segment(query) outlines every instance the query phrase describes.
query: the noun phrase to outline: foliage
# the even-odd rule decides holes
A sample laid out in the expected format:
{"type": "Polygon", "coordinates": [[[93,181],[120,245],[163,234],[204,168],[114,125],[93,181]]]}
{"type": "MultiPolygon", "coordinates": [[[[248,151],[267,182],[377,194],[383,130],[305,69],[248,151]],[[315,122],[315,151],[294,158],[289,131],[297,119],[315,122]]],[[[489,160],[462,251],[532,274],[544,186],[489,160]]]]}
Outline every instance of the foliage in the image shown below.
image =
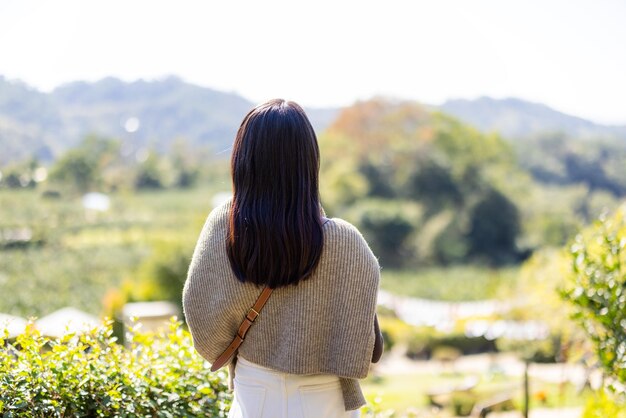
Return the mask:
{"type": "Polygon", "coordinates": [[[409,346],[413,342],[424,341],[424,346],[430,335],[435,332],[430,327],[416,327],[408,324],[398,318],[387,316],[379,316],[379,325],[384,338],[384,351],[388,352],[397,345],[409,346]]]}
{"type": "Polygon", "coordinates": [[[178,139],[171,145],[171,160],[172,168],[174,172],[173,187],[182,188],[188,188],[195,185],[199,179],[200,175],[199,161],[198,158],[199,156],[195,154],[198,150],[194,150],[184,139],[178,139]]]}
{"type": "Polygon", "coordinates": [[[43,173],[37,158],[33,157],[20,162],[15,162],[4,168],[0,173],[0,188],[16,189],[21,188],[32,188],[36,186],[38,182],[43,180],[43,176],[38,173],[46,174],[44,169],[43,173]]]}
{"type": "Polygon", "coordinates": [[[83,193],[92,190],[106,190],[107,183],[105,175],[108,170],[114,172],[119,164],[118,158],[120,151],[121,143],[115,140],[93,135],[89,135],[76,147],[69,150],[55,162],[50,171],[50,180],[64,185],[76,191],[83,193]]]}
{"type": "Polygon", "coordinates": [[[134,181],[134,187],[137,189],[159,189],[164,187],[165,181],[163,177],[162,170],[159,166],[159,157],[153,152],[149,152],[144,161],[141,162],[137,168],[134,181]]]}
{"type": "Polygon", "coordinates": [[[451,401],[452,406],[455,416],[469,416],[477,401],[477,397],[475,394],[464,392],[453,393],[451,401]]]}
{"type": "Polygon", "coordinates": [[[553,363],[565,360],[561,357],[562,347],[561,339],[560,335],[552,335],[547,338],[539,340],[515,340],[504,338],[498,338],[495,342],[498,351],[505,352],[514,352],[526,361],[534,363],[553,363]]]}
{"type": "Polygon", "coordinates": [[[400,347],[409,358],[418,359],[425,359],[437,356],[437,352],[441,355],[454,351],[457,355],[464,354],[473,354],[494,351],[496,347],[494,341],[487,340],[483,337],[469,337],[461,333],[445,333],[428,326],[413,326],[397,318],[386,316],[380,316],[379,321],[385,344],[386,353],[394,347],[400,347]]]}
{"type": "Polygon", "coordinates": [[[396,266],[407,265],[414,251],[409,238],[415,230],[415,224],[419,221],[420,207],[411,202],[398,201],[394,202],[382,199],[363,199],[348,212],[345,217],[360,226],[361,231],[377,256],[396,266]]]}
{"type": "Polygon", "coordinates": [[[418,200],[423,200],[428,207],[430,212],[432,213],[450,205],[457,206],[461,204],[463,199],[459,184],[455,181],[450,163],[446,161],[438,161],[437,158],[430,158],[419,156],[415,162],[413,170],[409,173],[404,190],[407,196],[416,198],[418,200]]]}
{"type": "Polygon", "coordinates": [[[515,203],[506,197],[506,183],[501,179],[518,173],[512,150],[498,135],[485,135],[445,114],[428,110],[414,103],[375,99],[346,108],[320,139],[320,147],[324,155],[321,170],[322,195],[326,205],[340,217],[353,217],[358,227],[369,233],[369,239],[383,266],[395,268],[427,263],[434,264],[462,263],[471,258],[501,264],[517,260],[516,239],[520,232],[520,221],[515,203]],[[488,211],[490,217],[482,217],[488,211]]]}
{"type": "Polygon", "coordinates": [[[182,292],[188,269],[191,255],[193,251],[193,242],[183,242],[162,240],[153,243],[151,255],[145,258],[133,275],[132,279],[128,278],[121,283],[121,296],[123,303],[128,302],[159,300],[165,300],[175,303],[182,311],[182,292]]]}
{"type": "Polygon", "coordinates": [[[589,397],[583,411],[581,418],[626,418],[626,404],[625,404],[614,399],[608,394],[602,391],[589,397]]]}
{"type": "MultiPolygon", "coordinates": [[[[106,290],[119,288],[125,279],[139,292],[140,282],[138,275],[149,274],[147,269],[142,273],[138,267],[144,263],[156,262],[157,253],[165,256],[169,251],[158,247],[172,245],[190,248],[194,244],[204,221],[212,206],[211,198],[219,190],[216,186],[191,189],[168,189],[164,191],[144,191],[140,193],[127,193],[120,191],[110,194],[111,204],[109,211],[98,213],[85,212],[79,196],[65,195],[63,199],[48,199],[36,190],[0,190],[0,235],[10,230],[27,229],[32,231],[32,240],[42,244],[0,249],[0,286],[3,294],[11,297],[0,297],[0,312],[26,317],[46,315],[65,306],[72,306],[96,315],[105,312],[111,314],[110,304],[114,304],[115,295],[106,290]],[[104,300],[104,310],[99,301],[104,300]]],[[[179,259],[192,254],[181,254],[182,249],[178,251],[179,259]]]]}
{"type": "Polygon", "coordinates": [[[626,195],[626,177],[624,171],[626,164],[626,150],[623,140],[616,140],[601,138],[583,140],[560,133],[546,133],[534,135],[515,142],[515,148],[521,165],[529,171],[538,181],[549,184],[584,184],[592,191],[603,190],[618,196],[626,195]]]}
{"type": "Polygon", "coordinates": [[[470,221],[470,227],[468,239],[471,254],[485,257],[488,253],[490,260],[501,264],[507,261],[507,258],[517,258],[516,238],[520,231],[520,219],[517,207],[504,195],[496,190],[490,190],[483,197],[471,210],[470,221]]]}
{"type": "Polygon", "coordinates": [[[195,352],[190,334],[181,327],[181,322],[172,317],[168,332],[156,334],[141,334],[134,328],[130,332],[128,349],[119,345],[112,336],[111,321],[106,319],[101,325],[83,334],[67,333],[59,339],[43,338],[32,324],[12,344],[0,339],[4,347],[0,352],[0,413],[14,417],[73,417],[77,416],[104,417],[116,416],[121,417],[151,416],[160,417],[226,416],[230,401],[223,372],[211,373],[207,363],[195,352]]]}
{"type": "Polygon", "coordinates": [[[570,280],[562,292],[564,298],[571,303],[574,309],[574,319],[579,322],[593,343],[596,354],[604,371],[608,375],[616,390],[625,394],[626,374],[626,207],[621,207],[612,216],[604,215],[590,228],[577,235],[571,247],[572,267],[570,280]]]}
{"type": "Polygon", "coordinates": [[[431,343],[431,350],[434,352],[437,348],[446,347],[456,349],[462,354],[474,354],[486,352],[492,352],[496,351],[495,341],[489,340],[482,336],[476,337],[470,337],[461,333],[451,333],[449,334],[439,334],[431,343]]]}
{"type": "Polygon", "coordinates": [[[522,322],[540,320],[547,328],[548,334],[545,339],[537,340],[511,340],[501,338],[497,340],[497,348],[502,351],[514,351],[524,359],[535,362],[575,361],[580,360],[586,350],[585,343],[585,337],[570,317],[572,310],[570,305],[559,296],[558,289],[566,284],[569,267],[569,254],[562,249],[545,248],[536,252],[521,266],[517,280],[509,287],[501,290],[501,297],[512,300],[512,309],[500,315],[503,319],[522,322]]]}
{"type": "Polygon", "coordinates": [[[382,269],[381,288],[395,294],[419,298],[450,301],[472,301],[496,298],[504,294],[503,289],[510,288],[516,285],[519,268],[504,268],[496,269],[473,265],[464,265],[451,267],[432,267],[413,270],[398,270],[382,269]]]}
{"type": "MultiPolygon", "coordinates": [[[[52,184],[83,193],[90,190],[96,190],[108,192],[129,189],[139,190],[143,189],[186,188],[194,186],[203,174],[207,178],[213,170],[208,169],[202,174],[199,166],[207,160],[202,158],[202,153],[192,149],[181,139],[172,143],[170,152],[164,155],[159,154],[155,148],[142,147],[135,149],[127,144],[123,144],[118,140],[90,135],[75,147],[66,151],[51,167],[50,179],[52,184]]],[[[223,166],[218,165],[223,171],[223,166]]]]}

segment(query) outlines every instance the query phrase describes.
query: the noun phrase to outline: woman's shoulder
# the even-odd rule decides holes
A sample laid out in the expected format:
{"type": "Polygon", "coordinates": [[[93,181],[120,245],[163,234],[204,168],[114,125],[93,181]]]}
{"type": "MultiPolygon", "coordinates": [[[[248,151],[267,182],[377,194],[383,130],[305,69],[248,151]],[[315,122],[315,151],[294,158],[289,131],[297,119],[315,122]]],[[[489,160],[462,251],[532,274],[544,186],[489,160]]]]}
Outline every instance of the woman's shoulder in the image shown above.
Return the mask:
{"type": "Polygon", "coordinates": [[[223,222],[228,216],[230,208],[232,204],[232,196],[230,197],[218,199],[216,203],[214,204],[207,217],[207,223],[212,223],[223,222]]]}
{"type": "Polygon", "coordinates": [[[359,229],[354,225],[348,221],[341,218],[333,217],[331,218],[326,218],[329,220],[324,226],[325,229],[333,235],[341,238],[350,240],[359,241],[366,241],[359,229]]]}
{"type": "MultiPolygon", "coordinates": [[[[324,245],[323,254],[317,274],[327,278],[332,282],[332,288],[342,295],[348,294],[357,295],[363,292],[369,292],[367,297],[374,297],[380,281],[380,265],[378,259],[370,248],[365,238],[358,228],[347,220],[340,218],[330,218],[329,222],[324,226],[324,245]],[[341,277],[343,280],[337,281],[337,277],[341,277]]],[[[328,283],[326,280],[319,283],[328,283]]]]}
{"type": "Polygon", "coordinates": [[[224,233],[227,223],[228,215],[232,199],[229,199],[218,201],[209,212],[205,219],[203,226],[200,233],[199,240],[207,242],[213,237],[219,236],[224,233]]]}
{"type": "Polygon", "coordinates": [[[358,252],[368,256],[367,258],[378,268],[378,260],[373,253],[361,231],[354,225],[345,219],[332,217],[334,218],[329,218],[329,222],[324,226],[325,230],[325,245],[328,245],[332,251],[339,251],[358,252]]]}
{"type": "Polygon", "coordinates": [[[330,230],[338,234],[357,237],[362,235],[358,228],[348,221],[344,219],[336,217],[328,218],[328,222],[324,226],[330,230]]]}

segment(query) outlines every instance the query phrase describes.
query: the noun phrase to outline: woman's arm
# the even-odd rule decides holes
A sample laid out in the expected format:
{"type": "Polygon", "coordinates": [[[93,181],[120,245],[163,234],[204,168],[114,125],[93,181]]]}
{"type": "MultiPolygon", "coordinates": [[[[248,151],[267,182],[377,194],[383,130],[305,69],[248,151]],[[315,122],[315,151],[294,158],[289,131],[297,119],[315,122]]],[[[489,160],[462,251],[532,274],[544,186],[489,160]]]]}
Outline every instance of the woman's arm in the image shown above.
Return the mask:
{"type": "Polygon", "coordinates": [[[374,321],[375,343],[371,363],[377,363],[380,359],[382,355],[383,351],[384,342],[382,333],[379,326],[377,315],[375,313],[374,317],[374,321]]]}

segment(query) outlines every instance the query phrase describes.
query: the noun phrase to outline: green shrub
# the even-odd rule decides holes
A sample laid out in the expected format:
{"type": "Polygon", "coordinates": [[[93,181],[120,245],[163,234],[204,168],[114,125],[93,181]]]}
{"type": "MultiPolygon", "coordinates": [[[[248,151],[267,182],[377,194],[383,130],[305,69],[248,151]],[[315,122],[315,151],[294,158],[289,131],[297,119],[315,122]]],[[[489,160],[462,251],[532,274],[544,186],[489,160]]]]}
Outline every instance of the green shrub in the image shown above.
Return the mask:
{"type": "Polygon", "coordinates": [[[104,314],[115,319],[113,326],[115,336],[119,337],[123,342],[123,334],[119,332],[123,328],[122,311],[124,304],[131,302],[166,300],[175,304],[182,313],[182,300],[181,296],[189,264],[189,256],[193,251],[193,247],[182,243],[177,240],[164,240],[154,241],[152,254],[144,259],[138,267],[132,277],[125,278],[119,287],[109,289],[102,298],[104,314]]]}
{"type": "Polygon", "coordinates": [[[385,342],[385,351],[389,351],[393,347],[397,345],[403,346],[406,356],[413,359],[427,359],[431,357],[436,350],[443,349],[443,352],[452,350],[456,353],[463,354],[472,354],[496,351],[496,343],[492,340],[488,340],[484,337],[470,337],[459,333],[447,334],[439,332],[435,328],[426,326],[417,326],[411,325],[397,318],[389,316],[379,316],[379,323],[385,342]]]}
{"type": "Polygon", "coordinates": [[[193,242],[187,242],[183,243],[176,240],[162,240],[154,242],[152,254],[143,261],[136,273],[131,285],[141,281],[144,287],[145,294],[130,295],[132,300],[167,300],[177,305],[182,311],[182,300],[181,296],[186,278],[191,255],[193,251],[193,242]]]}
{"type": "Polygon", "coordinates": [[[99,326],[81,335],[66,333],[61,339],[51,339],[41,336],[30,322],[26,331],[11,343],[0,337],[0,414],[5,417],[190,417],[202,416],[226,417],[231,398],[226,389],[224,372],[211,373],[207,363],[195,352],[190,334],[181,327],[181,322],[172,318],[168,333],[144,334],[132,329],[127,338],[128,348],[119,345],[112,335],[111,320],[107,319],[99,326]]]}
{"type": "Polygon", "coordinates": [[[535,363],[555,363],[563,360],[560,353],[561,347],[561,339],[559,335],[554,334],[545,339],[539,340],[516,340],[504,338],[500,338],[496,340],[496,346],[499,352],[516,352],[525,360],[535,363]]]}
{"type": "Polygon", "coordinates": [[[415,327],[413,331],[408,335],[406,355],[410,358],[415,359],[428,359],[432,354],[432,342],[436,339],[437,331],[431,327],[415,327]]]}
{"type": "Polygon", "coordinates": [[[470,393],[462,392],[457,392],[452,395],[451,400],[452,408],[456,416],[469,416],[476,403],[476,395],[470,393]]]}
{"type": "Polygon", "coordinates": [[[442,347],[448,347],[456,349],[463,354],[473,354],[496,351],[495,340],[489,340],[482,336],[476,337],[469,337],[463,334],[445,334],[434,339],[431,343],[431,348],[433,351],[437,348],[442,347]]]}
{"type": "Polygon", "coordinates": [[[589,398],[586,403],[582,414],[582,418],[626,418],[626,404],[622,403],[618,403],[605,393],[601,392],[589,398]]]}
{"type": "Polygon", "coordinates": [[[604,373],[609,377],[609,383],[619,383],[614,388],[625,395],[624,387],[626,383],[626,228],[626,206],[612,216],[603,216],[590,228],[577,236],[571,248],[572,264],[571,280],[561,294],[574,306],[574,319],[580,323],[592,342],[604,373]]]}
{"type": "Polygon", "coordinates": [[[384,348],[385,352],[389,352],[396,344],[406,344],[409,340],[415,328],[401,320],[390,316],[379,316],[379,324],[384,340],[384,348]]]}

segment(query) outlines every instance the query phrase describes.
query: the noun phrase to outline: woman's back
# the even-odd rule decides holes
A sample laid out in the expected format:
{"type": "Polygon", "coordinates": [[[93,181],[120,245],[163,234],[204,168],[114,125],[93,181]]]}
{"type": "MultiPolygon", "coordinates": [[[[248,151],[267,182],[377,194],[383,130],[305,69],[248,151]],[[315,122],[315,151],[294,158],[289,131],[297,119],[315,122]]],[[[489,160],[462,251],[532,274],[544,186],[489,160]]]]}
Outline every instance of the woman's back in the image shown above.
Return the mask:
{"type": "MultiPolygon", "coordinates": [[[[239,351],[241,356],[257,364],[277,370],[298,374],[327,373],[348,377],[342,384],[346,392],[346,406],[363,401],[353,379],[367,376],[374,346],[373,322],[379,279],[379,268],[377,260],[356,228],[344,220],[336,218],[328,221],[324,226],[324,248],[317,267],[311,277],[297,284],[276,289],[248,333],[239,351]]],[[[211,212],[203,229],[193,257],[183,295],[183,304],[186,320],[192,333],[196,350],[212,363],[230,342],[245,313],[253,305],[261,290],[257,285],[238,282],[230,268],[225,249],[228,215],[232,199],[211,212]]]]}
{"type": "MultiPolygon", "coordinates": [[[[375,311],[379,277],[378,261],[357,229],[346,221],[336,218],[325,221],[318,190],[319,150],[315,133],[301,107],[292,102],[273,100],[255,108],[245,117],[236,136],[231,159],[233,197],[210,213],[204,226],[193,255],[183,293],[183,309],[197,351],[217,368],[224,363],[215,361],[228,346],[242,340],[244,335],[234,338],[244,317],[265,287],[274,290],[262,311],[248,331],[237,353],[251,365],[293,375],[331,375],[337,377],[346,410],[354,410],[365,403],[357,379],[366,377],[373,355],[375,339],[375,311]]],[[[236,358],[229,366],[231,387],[236,374],[236,358]]],[[[235,383],[235,399],[241,400],[242,392],[235,383]]],[[[221,358],[228,359],[230,350],[221,358]]]]}

